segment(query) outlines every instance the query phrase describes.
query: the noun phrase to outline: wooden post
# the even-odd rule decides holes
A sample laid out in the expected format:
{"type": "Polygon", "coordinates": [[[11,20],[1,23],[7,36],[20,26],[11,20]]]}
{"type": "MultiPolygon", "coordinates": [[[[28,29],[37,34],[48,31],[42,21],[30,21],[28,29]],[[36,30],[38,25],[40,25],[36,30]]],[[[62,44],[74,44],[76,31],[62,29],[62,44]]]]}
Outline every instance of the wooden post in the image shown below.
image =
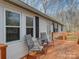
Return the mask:
{"type": "Polygon", "coordinates": [[[6,59],[6,50],[7,46],[2,44],[0,44],[0,50],[1,52],[0,56],[1,54],[1,59],[6,59]]]}
{"type": "Polygon", "coordinates": [[[79,44],[79,36],[78,39],[77,44],[79,44]]]}
{"type": "Polygon", "coordinates": [[[63,40],[66,40],[66,33],[63,33],[63,40]]]}
{"type": "Polygon", "coordinates": [[[65,40],[65,34],[63,32],[63,40],[65,40]]]}

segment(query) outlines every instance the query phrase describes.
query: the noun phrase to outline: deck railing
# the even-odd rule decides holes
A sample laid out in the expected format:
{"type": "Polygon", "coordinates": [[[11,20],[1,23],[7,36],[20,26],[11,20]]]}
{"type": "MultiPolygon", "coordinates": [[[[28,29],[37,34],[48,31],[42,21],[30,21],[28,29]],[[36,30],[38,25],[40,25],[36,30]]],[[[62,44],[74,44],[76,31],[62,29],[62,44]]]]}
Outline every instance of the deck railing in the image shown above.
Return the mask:
{"type": "Polygon", "coordinates": [[[66,40],[73,40],[78,41],[79,39],[79,32],[54,32],[53,35],[53,39],[57,39],[66,40]]]}
{"type": "Polygon", "coordinates": [[[7,45],[1,44],[0,45],[0,59],[6,59],[6,51],[7,45]]]}
{"type": "Polygon", "coordinates": [[[52,36],[54,40],[56,39],[65,40],[66,38],[66,33],[64,32],[54,32],[53,31],[52,36]]]}

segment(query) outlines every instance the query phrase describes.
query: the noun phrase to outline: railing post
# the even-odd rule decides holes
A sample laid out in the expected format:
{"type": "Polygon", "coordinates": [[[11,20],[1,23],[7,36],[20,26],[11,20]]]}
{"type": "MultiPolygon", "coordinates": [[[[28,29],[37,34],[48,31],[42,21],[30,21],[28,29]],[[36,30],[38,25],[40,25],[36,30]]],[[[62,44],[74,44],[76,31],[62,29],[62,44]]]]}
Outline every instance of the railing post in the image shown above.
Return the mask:
{"type": "Polygon", "coordinates": [[[0,44],[0,48],[1,54],[0,52],[1,58],[2,59],[6,59],[6,50],[7,46],[2,44],[0,44]]]}
{"type": "Polygon", "coordinates": [[[66,40],[66,33],[63,32],[62,35],[63,33],[63,40],[66,40]]]}

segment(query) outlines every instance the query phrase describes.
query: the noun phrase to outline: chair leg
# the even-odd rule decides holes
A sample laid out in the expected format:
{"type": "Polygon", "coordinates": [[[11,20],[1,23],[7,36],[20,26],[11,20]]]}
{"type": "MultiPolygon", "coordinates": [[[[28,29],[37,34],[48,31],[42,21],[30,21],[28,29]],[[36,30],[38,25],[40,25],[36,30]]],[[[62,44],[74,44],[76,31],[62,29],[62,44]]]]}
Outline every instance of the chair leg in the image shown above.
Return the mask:
{"type": "Polygon", "coordinates": [[[47,53],[47,47],[44,47],[43,52],[45,56],[47,53]]]}
{"type": "Polygon", "coordinates": [[[27,59],[29,59],[29,53],[27,56],[27,59]]]}

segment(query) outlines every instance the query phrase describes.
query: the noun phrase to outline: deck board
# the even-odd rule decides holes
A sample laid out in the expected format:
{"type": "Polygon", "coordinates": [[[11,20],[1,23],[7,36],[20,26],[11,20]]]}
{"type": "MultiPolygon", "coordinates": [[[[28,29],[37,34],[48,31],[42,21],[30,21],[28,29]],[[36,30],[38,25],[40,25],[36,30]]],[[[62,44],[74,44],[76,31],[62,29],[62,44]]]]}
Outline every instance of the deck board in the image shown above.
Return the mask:
{"type": "MultiPolygon", "coordinates": [[[[75,42],[74,41],[66,41],[63,44],[62,41],[61,42],[59,41],[60,43],[62,43],[62,44],[55,44],[55,46],[54,47],[51,47],[48,49],[47,54],[45,55],[40,56],[40,59],[79,59],[79,45],[75,42]]],[[[57,43],[55,42],[55,43],[57,43]]],[[[57,41],[58,42],[58,41],[57,41]]]]}

